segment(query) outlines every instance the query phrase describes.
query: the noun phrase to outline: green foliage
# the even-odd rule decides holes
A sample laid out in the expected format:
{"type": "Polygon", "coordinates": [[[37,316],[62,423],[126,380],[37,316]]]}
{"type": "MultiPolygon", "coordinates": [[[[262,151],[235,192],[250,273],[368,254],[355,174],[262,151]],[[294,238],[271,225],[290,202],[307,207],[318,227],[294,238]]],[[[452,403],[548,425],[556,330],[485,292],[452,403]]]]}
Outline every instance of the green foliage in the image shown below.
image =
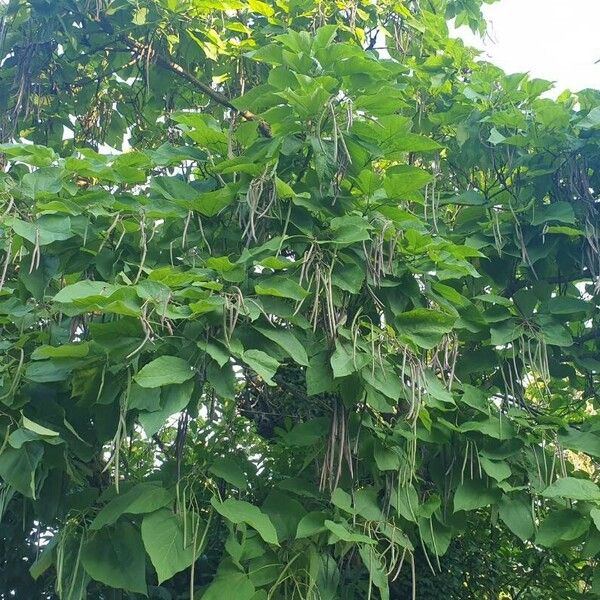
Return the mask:
{"type": "Polygon", "coordinates": [[[12,0],[4,7],[0,134],[0,539],[0,598],[107,598],[305,600],[381,598],[566,599],[599,595],[600,498],[595,461],[600,457],[599,380],[600,222],[596,192],[600,187],[600,95],[592,89],[548,99],[549,82],[503,73],[447,34],[447,18],[484,32],[480,1],[146,0],[82,1],[12,0]]]}

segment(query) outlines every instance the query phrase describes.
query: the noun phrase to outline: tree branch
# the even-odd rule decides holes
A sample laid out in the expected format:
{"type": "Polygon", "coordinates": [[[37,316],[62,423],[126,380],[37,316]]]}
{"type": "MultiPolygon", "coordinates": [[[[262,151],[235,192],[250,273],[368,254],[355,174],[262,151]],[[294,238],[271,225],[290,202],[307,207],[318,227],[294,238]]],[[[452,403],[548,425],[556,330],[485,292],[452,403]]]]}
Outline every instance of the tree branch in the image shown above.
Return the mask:
{"type": "MultiPolygon", "coordinates": [[[[133,53],[141,57],[145,57],[149,56],[154,59],[155,63],[159,66],[174,73],[191,84],[214,101],[222,106],[231,110],[238,114],[246,121],[256,121],[260,132],[264,137],[271,138],[272,136],[269,124],[250,111],[238,109],[227,97],[190,73],[177,63],[155,51],[150,47],[131,38],[126,34],[120,34],[119,37],[133,53]]],[[[112,27],[104,18],[100,18],[100,26],[106,31],[110,31],[112,27]]]]}

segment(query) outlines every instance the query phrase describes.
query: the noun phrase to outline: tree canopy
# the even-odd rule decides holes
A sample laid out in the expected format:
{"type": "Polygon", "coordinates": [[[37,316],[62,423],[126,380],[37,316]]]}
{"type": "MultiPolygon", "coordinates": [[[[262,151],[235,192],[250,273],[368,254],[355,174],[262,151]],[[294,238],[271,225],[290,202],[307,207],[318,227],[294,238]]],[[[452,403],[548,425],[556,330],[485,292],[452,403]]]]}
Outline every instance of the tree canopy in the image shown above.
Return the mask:
{"type": "Polygon", "coordinates": [[[480,0],[11,0],[0,8],[0,215],[0,598],[262,600],[438,599],[519,600],[590,598],[600,596],[600,491],[597,468],[600,457],[600,218],[600,92],[590,89],[549,98],[552,82],[504,73],[448,34],[448,21],[485,33],[480,0]]]}

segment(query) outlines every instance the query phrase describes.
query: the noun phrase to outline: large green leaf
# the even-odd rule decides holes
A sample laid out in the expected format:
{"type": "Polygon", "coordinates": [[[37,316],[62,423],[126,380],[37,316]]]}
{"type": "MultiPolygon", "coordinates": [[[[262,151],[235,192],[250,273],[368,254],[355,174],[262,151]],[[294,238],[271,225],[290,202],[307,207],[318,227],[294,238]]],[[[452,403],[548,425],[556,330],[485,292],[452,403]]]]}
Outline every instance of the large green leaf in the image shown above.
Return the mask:
{"type": "Polygon", "coordinates": [[[443,336],[451,331],[456,319],[455,317],[436,310],[421,308],[401,313],[396,315],[396,321],[400,334],[416,344],[416,345],[426,349],[430,349],[437,345],[442,340],[443,336]]]}
{"type": "Polygon", "coordinates": [[[573,209],[570,203],[562,201],[564,202],[556,202],[539,207],[535,212],[532,222],[533,225],[539,225],[544,223],[557,221],[562,223],[571,224],[575,223],[575,217],[573,209]]]}
{"type": "Polygon", "coordinates": [[[61,303],[73,303],[77,301],[84,301],[94,298],[98,296],[103,297],[108,297],[118,289],[118,287],[103,281],[95,281],[85,280],[64,287],[63,289],[54,296],[54,301],[61,303]]]}
{"type": "Polygon", "coordinates": [[[481,390],[473,386],[467,384],[463,384],[463,394],[461,398],[461,402],[480,412],[488,415],[491,409],[490,404],[485,393],[481,390]]]}
{"type": "Polygon", "coordinates": [[[500,440],[508,440],[515,436],[515,429],[512,423],[508,418],[494,415],[490,415],[487,419],[465,422],[460,427],[461,431],[466,432],[479,432],[487,436],[500,440]]]}
{"type": "Polygon", "coordinates": [[[303,516],[298,523],[296,534],[296,538],[300,539],[313,536],[328,531],[324,523],[327,518],[327,514],[320,511],[312,511],[303,516]]]}
{"type": "Polygon", "coordinates": [[[47,166],[27,173],[23,176],[20,189],[23,194],[31,199],[36,200],[42,197],[58,193],[62,187],[62,179],[64,172],[61,168],[57,167],[47,166]]]}
{"type": "Polygon", "coordinates": [[[379,364],[375,364],[374,367],[368,365],[362,369],[361,376],[368,384],[388,398],[395,401],[399,399],[403,391],[403,383],[400,376],[393,370],[389,364],[385,364],[383,367],[379,364]]]}
{"type": "Polygon", "coordinates": [[[369,226],[368,222],[359,216],[349,215],[350,216],[338,217],[331,220],[330,224],[330,228],[332,232],[332,239],[334,243],[341,245],[348,245],[364,241],[370,239],[369,226]]]}
{"type": "Polygon", "coordinates": [[[533,536],[535,530],[532,505],[530,500],[522,496],[508,495],[504,495],[499,504],[499,516],[509,529],[523,541],[529,539],[533,536]]]}
{"type": "Polygon", "coordinates": [[[309,396],[316,395],[332,390],[334,386],[333,373],[329,362],[327,353],[320,353],[310,357],[309,366],[306,370],[306,383],[307,393],[309,396]]]}
{"type": "Polygon", "coordinates": [[[215,460],[209,469],[211,473],[240,489],[247,489],[247,483],[246,476],[237,462],[232,458],[226,456],[215,460]]]}
{"type": "Polygon", "coordinates": [[[44,451],[41,443],[37,442],[30,442],[16,449],[9,446],[4,448],[0,454],[0,478],[25,496],[32,498],[36,498],[36,471],[42,459],[44,451]]]}
{"type": "Polygon", "coordinates": [[[53,149],[43,145],[24,143],[0,144],[0,151],[7,156],[12,158],[34,166],[48,166],[59,157],[53,149]]]}
{"type": "Polygon", "coordinates": [[[162,176],[160,177],[154,177],[151,182],[151,188],[159,193],[169,200],[174,201],[190,201],[196,199],[198,196],[198,191],[191,185],[179,177],[162,176]]]}
{"type": "Polygon", "coordinates": [[[281,433],[282,440],[286,445],[293,446],[310,446],[316,443],[327,434],[330,425],[329,420],[325,417],[318,417],[302,423],[298,423],[288,431],[281,433]]]}
{"type": "Polygon", "coordinates": [[[207,217],[212,217],[216,215],[234,200],[237,191],[235,187],[229,186],[210,192],[206,192],[199,194],[198,198],[190,202],[190,208],[207,217]]]}
{"type": "Polygon", "coordinates": [[[446,525],[440,522],[435,518],[430,516],[429,518],[420,518],[418,522],[419,532],[423,540],[430,552],[437,556],[443,556],[447,552],[452,540],[452,529],[446,525]]]}
{"type": "Polygon", "coordinates": [[[89,354],[90,348],[89,343],[83,341],[82,343],[66,344],[59,346],[55,346],[43,345],[36,348],[31,356],[32,360],[40,360],[50,358],[81,358],[85,357],[89,354]]]}
{"type": "Polygon", "coordinates": [[[498,490],[490,487],[482,480],[471,480],[467,479],[460,484],[456,490],[454,497],[454,511],[469,511],[488,506],[495,503],[499,500],[500,495],[498,490]]]}
{"type": "Polygon", "coordinates": [[[337,378],[348,376],[362,369],[369,361],[369,357],[365,353],[358,351],[355,352],[349,345],[337,340],[334,352],[331,356],[330,362],[334,377],[337,378]]]}
{"type": "Polygon", "coordinates": [[[150,412],[156,411],[160,409],[161,392],[161,388],[144,388],[135,383],[133,383],[130,388],[127,405],[128,409],[133,409],[144,410],[150,412]]]}
{"type": "Polygon", "coordinates": [[[144,429],[147,436],[152,436],[160,430],[171,416],[184,409],[189,404],[194,386],[194,380],[189,380],[182,384],[165,386],[161,388],[161,397],[160,408],[151,412],[141,411],[138,415],[138,420],[144,429]]]}
{"type": "Polygon", "coordinates": [[[305,348],[296,336],[292,330],[278,328],[272,327],[272,328],[254,325],[254,327],[263,335],[277,344],[292,358],[300,365],[307,366],[309,362],[305,348]]]}
{"type": "Polygon", "coordinates": [[[283,542],[290,539],[294,539],[296,535],[299,523],[306,512],[302,504],[295,498],[278,490],[272,490],[263,503],[261,507],[262,512],[268,515],[276,530],[278,542],[283,542]]]}
{"type": "Polygon", "coordinates": [[[224,517],[234,524],[245,523],[249,525],[255,529],[265,541],[271,544],[278,545],[277,533],[269,517],[257,507],[247,502],[230,498],[221,503],[214,496],[211,500],[213,507],[224,517]]]}
{"type": "Polygon", "coordinates": [[[145,516],[142,522],[141,531],[142,539],[147,552],[157,573],[159,585],[174,575],[190,566],[194,559],[194,543],[199,544],[201,540],[194,538],[194,533],[202,535],[203,530],[187,532],[187,540],[184,536],[184,530],[181,518],[177,515],[173,514],[170,510],[162,509],[145,516]]]}
{"type": "Polygon", "coordinates": [[[487,475],[498,481],[502,481],[509,478],[511,474],[511,469],[506,461],[490,459],[482,455],[479,459],[480,464],[487,475]]]}
{"type": "Polygon", "coordinates": [[[255,593],[255,587],[247,575],[238,571],[227,571],[220,574],[213,580],[202,596],[202,600],[223,600],[226,598],[236,598],[236,600],[253,600],[255,593]]]}
{"type": "Polygon", "coordinates": [[[279,276],[272,276],[267,278],[262,278],[255,286],[255,290],[257,294],[292,299],[292,300],[301,301],[308,295],[308,291],[293,280],[287,277],[279,276]]]}
{"type": "Polygon", "coordinates": [[[550,512],[546,518],[541,522],[535,540],[536,544],[546,547],[551,547],[562,541],[572,541],[577,539],[584,535],[590,526],[590,519],[574,510],[566,509],[564,510],[550,512]]]}
{"type": "Polygon", "coordinates": [[[112,587],[146,595],[147,589],[145,578],[145,551],[139,531],[130,524],[122,523],[116,526],[104,528],[92,533],[84,545],[81,552],[81,561],[85,569],[92,579],[112,587]]]}
{"type": "Polygon", "coordinates": [[[600,488],[594,483],[586,479],[580,479],[572,477],[563,477],[554,482],[543,491],[543,495],[548,498],[554,498],[558,497],[572,499],[570,500],[596,501],[600,501],[600,488]]]}
{"type": "Polygon", "coordinates": [[[175,356],[168,356],[164,355],[157,358],[147,364],[135,375],[134,379],[138,385],[144,388],[154,388],[163,386],[183,383],[190,379],[194,376],[194,372],[187,361],[175,356]]]}
{"type": "Polygon", "coordinates": [[[329,520],[325,520],[324,523],[325,527],[338,539],[346,542],[357,543],[372,545],[376,543],[374,539],[362,534],[350,531],[344,524],[339,523],[329,520]]]}
{"type": "Polygon", "coordinates": [[[90,525],[90,530],[97,530],[114,523],[122,514],[143,514],[152,512],[167,505],[173,501],[173,494],[164,488],[158,482],[143,482],[136,485],[126,492],[117,495],[107,504],[102,509],[96,516],[90,525]]]}
{"type": "Polygon", "coordinates": [[[13,220],[12,225],[13,231],[33,244],[42,246],[71,238],[74,234],[71,229],[71,221],[69,217],[56,215],[44,215],[32,223],[27,222],[17,219],[13,220]]]}
{"type": "Polygon", "coordinates": [[[261,376],[268,385],[275,385],[275,383],[272,379],[280,365],[277,360],[271,357],[263,351],[255,349],[251,349],[243,352],[242,356],[242,360],[249,366],[259,375],[261,376]]]}
{"type": "Polygon", "coordinates": [[[408,165],[398,165],[387,170],[384,186],[388,198],[394,198],[403,199],[408,195],[422,188],[432,180],[432,175],[423,169],[408,165]]]}
{"type": "Polygon", "coordinates": [[[600,458],[600,433],[594,431],[578,429],[574,427],[568,427],[559,433],[559,441],[567,448],[576,451],[583,452],[595,457],[600,458]]]}

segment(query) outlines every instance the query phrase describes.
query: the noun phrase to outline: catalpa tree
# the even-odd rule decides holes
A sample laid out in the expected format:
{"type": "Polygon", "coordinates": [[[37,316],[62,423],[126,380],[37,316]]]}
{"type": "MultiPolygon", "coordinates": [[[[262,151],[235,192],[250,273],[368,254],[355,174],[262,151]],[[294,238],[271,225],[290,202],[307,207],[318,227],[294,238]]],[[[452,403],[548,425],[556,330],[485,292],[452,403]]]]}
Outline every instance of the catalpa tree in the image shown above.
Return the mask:
{"type": "Polygon", "coordinates": [[[505,74],[448,34],[447,20],[485,32],[479,0],[12,0],[2,6],[0,232],[0,598],[270,600],[593,598],[600,590],[595,558],[600,549],[600,487],[596,484],[600,442],[599,400],[600,184],[600,94],[592,89],[548,99],[551,82],[505,74]]]}

